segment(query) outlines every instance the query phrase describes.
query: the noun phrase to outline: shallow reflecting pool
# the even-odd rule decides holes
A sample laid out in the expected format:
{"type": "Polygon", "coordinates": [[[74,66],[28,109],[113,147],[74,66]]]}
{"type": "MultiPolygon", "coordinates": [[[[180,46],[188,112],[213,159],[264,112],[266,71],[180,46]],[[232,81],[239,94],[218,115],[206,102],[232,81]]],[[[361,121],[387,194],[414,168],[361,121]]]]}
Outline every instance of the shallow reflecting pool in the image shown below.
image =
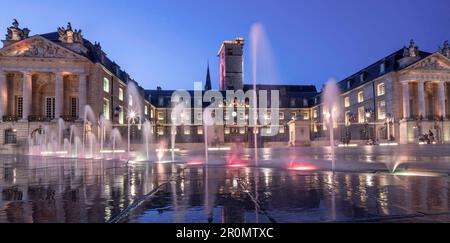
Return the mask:
{"type": "MultiPolygon", "coordinates": [[[[0,223],[11,222],[33,222],[37,223],[56,222],[186,222],[191,223],[266,222],[270,223],[309,222],[450,222],[449,183],[446,156],[435,156],[433,166],[413,161],[405,162],[398,173],[390,173],[379,163],[359,160],[351,154],[345,159],[343,154],[338,161],[344,169],[334,174],[326,171],[326,153],[303,153],[302,161],[306,159],[310,165],[316,166],[317,170],[289,170],[286,163],[278,163],[274,158],[285,152],[275,150],[261,157],[260,167],[232,167],[217,163],[207,167],[200,163],[193,163],[180,157],[178,163],[131,162],[112,160],[86,160],[6,155],[0,156],[0,223]]],[[[376,156],[396,156],[377,152],[376,156]]]]}

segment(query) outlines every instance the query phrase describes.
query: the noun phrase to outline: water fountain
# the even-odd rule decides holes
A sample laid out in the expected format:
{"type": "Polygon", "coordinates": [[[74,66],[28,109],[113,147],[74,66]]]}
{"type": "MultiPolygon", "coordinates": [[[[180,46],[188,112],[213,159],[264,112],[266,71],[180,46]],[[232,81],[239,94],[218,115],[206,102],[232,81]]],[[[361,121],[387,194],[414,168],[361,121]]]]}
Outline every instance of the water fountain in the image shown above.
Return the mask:
{"type": "MultiPolygon", "coordinates": [[[[96,121],[94,113],[92,109],[89,105],[86,105],[84,108],[83,130],[82,139],[83,153],[85,153],[86,148],[87,132],[93,133],[91,131],[87,131],[87,127],[93,124],[95,124],[95,120],[96,121]]],[[[92,134],[91,136],[93,136],[92,134]]]]}
{"type": "Polygon", "coordinates": [[[334,172],[336,168],[335,144],[334,133],[334,126],[337,121],[338,116],[339,112],[339,89],[336,82],[333,80],[329,80],[326,84],[322,96],[324,107],[324,120],[325,118],[324,124],[327,126],[330,133],[329,139],[330,139],[331,158],[332,162],[332,171],[334,172]]]}
{"type": "Polygon", "coordinates": [[[152,130],[151,128],[151,124],[148,120],[144,122],[143,129],[143,131],[142,129],[144,141],[146,154],[146,159],[149,160],[150,160],[150,148],[149,148],[151,141],[150,137],[151,137],[152,130]]]}

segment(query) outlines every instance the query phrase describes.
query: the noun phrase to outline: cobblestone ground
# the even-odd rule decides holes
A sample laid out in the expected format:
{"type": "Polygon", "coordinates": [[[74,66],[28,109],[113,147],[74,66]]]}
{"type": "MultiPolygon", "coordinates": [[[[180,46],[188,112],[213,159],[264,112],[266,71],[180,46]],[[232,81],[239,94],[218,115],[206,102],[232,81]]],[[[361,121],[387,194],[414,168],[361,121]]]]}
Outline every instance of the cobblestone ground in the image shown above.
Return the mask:
{"type": "Polygon", "coordinates": [[[140,162],[121,160],[89,160],[5,155],[0,157],[0,222],[199,222],[275,222],[279,223],[298,222],[450,222],[449,199],[450,146],[426,146],[413,146],[338,148],[336,157],[337,173],[330,172],[331,165],[329,148],[263,149],[259,150],[258,163],[251,160],[253,151],[242,151],[238,153],[230,151],[211,152],[209,166],[205,167],[200,153],[182,151],[177,154],[177,163],[140,162]]]}

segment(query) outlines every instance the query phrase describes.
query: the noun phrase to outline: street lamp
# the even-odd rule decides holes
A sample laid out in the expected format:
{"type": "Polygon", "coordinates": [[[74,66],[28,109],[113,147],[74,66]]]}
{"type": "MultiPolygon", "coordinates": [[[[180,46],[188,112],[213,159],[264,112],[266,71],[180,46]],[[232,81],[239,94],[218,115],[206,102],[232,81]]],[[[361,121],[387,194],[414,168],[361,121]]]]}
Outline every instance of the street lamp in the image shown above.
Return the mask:
{"type": "Polygon", "coordinates": [[[137,111],[132,110],[130,111],[129,112],[127,117],[128,131],[128,144],[127,142],[128,155],[130,154],[131,150],[131,141],[130,143],[131,137],[131,123],[135,124],[137,118],[139,118],[139,115],[135,112],[137,111]]]}

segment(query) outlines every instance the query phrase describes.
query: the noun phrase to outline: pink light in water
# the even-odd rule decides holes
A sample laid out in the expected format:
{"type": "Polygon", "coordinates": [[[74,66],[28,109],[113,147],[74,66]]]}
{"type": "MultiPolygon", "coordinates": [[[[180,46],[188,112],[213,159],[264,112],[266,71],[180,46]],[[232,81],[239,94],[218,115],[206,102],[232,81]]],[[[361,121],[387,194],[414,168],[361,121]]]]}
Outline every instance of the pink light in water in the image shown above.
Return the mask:
{"type": "Polygon", "coordinates": [[[188,162],[187,161],[187,165],[193,166],[198,165],[202,165],[205,163],[203,161],[197,160],[193,160],[188,162]]]}
{"type": "Polygon", "coordinates": [[[288,170],[301,171],[312,171],[317,170],[317,167],[307,164],[303,163],[291,162],[288,168],[288,170]]]}

